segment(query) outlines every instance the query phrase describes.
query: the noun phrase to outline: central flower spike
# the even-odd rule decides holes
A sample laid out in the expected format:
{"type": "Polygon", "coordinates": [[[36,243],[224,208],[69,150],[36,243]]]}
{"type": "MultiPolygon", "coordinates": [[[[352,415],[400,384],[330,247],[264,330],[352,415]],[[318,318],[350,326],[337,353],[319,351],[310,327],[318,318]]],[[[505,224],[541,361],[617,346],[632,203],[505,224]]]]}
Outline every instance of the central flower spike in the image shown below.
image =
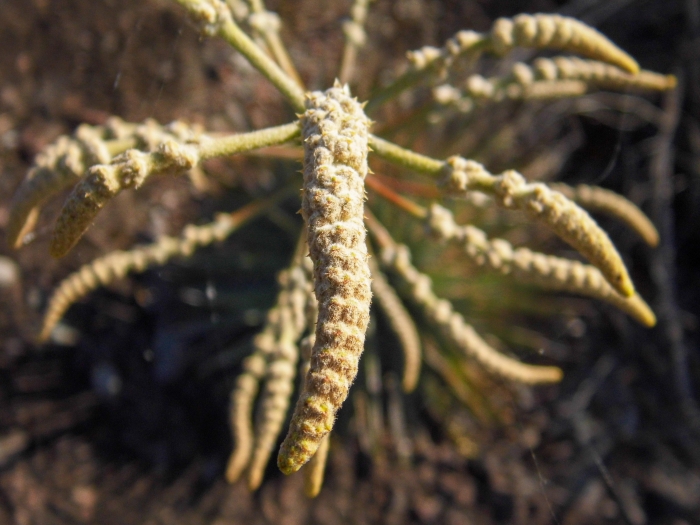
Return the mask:
{"type": "Polygon", "coordinates": [[[364,180],[368,172],[368,131],[370,122],[357,100],[350,97],[348,86],[342,86],[336,81],[335,87],[324,91],[307,94],[306,111],[301,118],[304,147],[304,177],[302,213],[307,225],[309,252],[314,264],[315,292],[319,307],[316,337],[305,385],[295,408],[288,433],[280,449],[277,466],[286,474],[294,473],[315,454],[323,437],[332,430],[337,412],[347,397],[358,370],[358,363],[363,350],[371,300],[370,279],[364,222],[364,180]]]}

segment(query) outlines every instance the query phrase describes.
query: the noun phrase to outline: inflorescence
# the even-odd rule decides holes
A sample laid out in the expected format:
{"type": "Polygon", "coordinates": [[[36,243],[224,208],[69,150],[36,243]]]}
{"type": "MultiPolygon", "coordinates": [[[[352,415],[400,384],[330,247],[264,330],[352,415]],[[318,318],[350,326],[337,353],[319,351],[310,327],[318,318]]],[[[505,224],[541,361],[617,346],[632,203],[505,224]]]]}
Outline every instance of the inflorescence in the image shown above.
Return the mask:
{"type": "MultiPolygon", "coordinates": [[[[494,349],[468,323],[449,301],[434,294],[429,277],[412,265],[409,248],[398,243],[365,206],[365,186],[420,221],[434,240],[459,246],[467,260],[478,268],[545,289],[583,295],[610,303],[646,326],[655,325],[655,315],[635,290],[620,254],[585,209],[607,214],[624,222],[653,247],[659,240],[654,226],[632,202],[601,188],[530,182],[512,169],[495,176],[477,162],[456,155],[441,161],[403,148],[371,133],[372,121],[366,116],[414,85],[428,84],[438,107],[466,110],[507,100],[546,99],[577,96],[594,89],[668,90],[675,86],[675,78],[639,69],[638,63],[599,32],[572,18],[543,14],[498,19],[489,32],[460,31],[441,48],[427,47],[409,53],[407,70],[363,104],[352,97],[348,85],[357,69],[356,55],[368,38],[364,28],[370,2],[356,0],[351,17],[343,26],[346,44],[337,84],[324,91],[306,92],[279,36],[280,19],[259,1],[178,0],[204,35],[222,37],[278,88],[299,116],[298,120],[265,130],[216,137],[179,121],[163,127],[153,121],[131,125],[114,117],[101,126],[81,125],[71,137],[61,137],[40,154],[13,199],[8,229],[9,244],[17,248],[30,241],[43,203],[63,189],[74,186],[55,225],[50,250],[58,258],[71,250],[106,203],[121,191],[140,188],[152,174],[184,174],[209,158],[244,153],[268,146],[300,141],[304,149],[302,211],[306,226],[290,266],[279,274],[279,294],[232,390],[230,419],[234,447],[225,476],[233,483],[244,474],[252,491],[257,488],[286,421],[299,368],[300,393],[276,462],[286,475],[305,466],[306,492],[312,497],[320,491],[331,429],[357,374],[369,320],[372,294],[395,332],[404,356],[403,390],[409,392],[417,387],[422,359],[421,336],[403,300],[407,300],[449,343],[493,374],[528,384],[559,382],[563,373],[558,367],[525,364],[494,349]],[[401,167],[432,177],[443,195],[462,198],[479,193],[504,208],[523,212],[530,219],[546,226],[588,260],[589,264],[515,247],[503,239],[491,239],[475,226],[458,224],[450,210],[435,201],[426,208],[386,188],[373,179],[367,163],[370,152],[401,167]],[[517,62],[506,76],[487,78],[472,72],[480,56],[488,52],[501,57],[517,47],[555,50],[582,55],[535,59],[531,65],[517,62]],[[369,227],[378,256],[370,258],[365,226],[369,227]],[[240,24],[254,32],[264,49],[247,36],[240,24]],[[253,426],[253,411],[258,397],[258,415],[253,426]]],[[[287,192],[258,200],[233,213],[218,215],[212,224],[186,227],[179,237],[161,237],[152,244],[105,255],[77,270],[59,285],[49,303],[39,339],[46,342],[68,307],[97,287],[177,256],[188,257],[198,248],[222,240],[272,206],[287,192]]]]}

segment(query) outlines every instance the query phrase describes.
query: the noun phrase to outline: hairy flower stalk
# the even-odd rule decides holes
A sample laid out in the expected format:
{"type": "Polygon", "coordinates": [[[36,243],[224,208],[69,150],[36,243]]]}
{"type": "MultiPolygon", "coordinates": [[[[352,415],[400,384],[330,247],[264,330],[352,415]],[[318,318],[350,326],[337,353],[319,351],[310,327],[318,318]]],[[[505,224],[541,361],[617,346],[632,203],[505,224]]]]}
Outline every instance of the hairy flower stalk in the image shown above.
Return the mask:
{"type": "Polygon", "coordinates": [[[371,300],[370,275],[363,219],[364,203],[364,179],[367,174],[368,136],[369,120],[364,113],[361,104],[350,96],[349,89],[337,84],[325,92],[314,92],[307,95],[307,109],[301,119],[304,142],[304,182],[302,212],[307,225],[309,251],[314,264],[315,293],[319,304],[319,311],[315,344],[312,352],[310,369],[295,409],[287,436],[282,444],[278,458],[278,466],[286,475],[295,472],[314,455],[323,437],[331,431],[338,410],[347,397],[352,383],[357,373],[359,359],[363,350],[371,300]]]}

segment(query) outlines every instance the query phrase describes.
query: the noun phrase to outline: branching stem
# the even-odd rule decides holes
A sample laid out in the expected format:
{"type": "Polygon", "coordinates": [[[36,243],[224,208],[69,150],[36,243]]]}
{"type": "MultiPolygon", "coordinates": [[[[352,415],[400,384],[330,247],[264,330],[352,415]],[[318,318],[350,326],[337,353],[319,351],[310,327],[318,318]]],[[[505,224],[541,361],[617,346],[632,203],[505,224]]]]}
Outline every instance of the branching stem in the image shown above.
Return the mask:
{"type": "Polygon", "coordinates": [[[304,103],[304,90],[278,66],[254,41],[249,38],[233,20],[229,11],[223,4],[217,12],[216,4],[203,0],[175,0],[189,11],[192,17],[196,20],[205,23],[205,28],[222,38],[239,52],[262,74],[275,86],[290,103],[295,111],[303,112],[305,108],[304,103]]]}

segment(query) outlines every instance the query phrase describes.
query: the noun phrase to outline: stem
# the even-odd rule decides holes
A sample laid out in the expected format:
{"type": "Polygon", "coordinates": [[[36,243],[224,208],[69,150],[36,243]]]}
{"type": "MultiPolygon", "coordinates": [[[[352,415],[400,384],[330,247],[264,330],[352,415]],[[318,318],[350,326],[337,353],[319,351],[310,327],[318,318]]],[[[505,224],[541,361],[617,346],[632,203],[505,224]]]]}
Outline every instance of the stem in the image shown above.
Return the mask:
{"type": "MultiPolygon", "coordinates": [[[[402,92],[410,88],[424,80],[431,77],[434,73],[445,67],[449,67],[454,61],[456,57],[448,55],[443,51],[443,56],[435,60],[418,70],[411,68],[404,73],[387,86],[382,88],[371,97],[366,107],[367,114],[371,113],[384,103],[394,98],[402,92]]],[[[489,43],[488,36],[483,35],[480,40],[474,42],[467,48],[461,50],[459,56],[469,53],[479,53],[488,47],[489,43]]]]}
{"type": "Polygon", "coordinates": [[[290,103],[297,112],[305,111],[304,96],[304,91],[252,40],[247,36],[233,20],[229,10],[223,3],[217,11],[218,2],[208,2],[204,0],[175,0],[189,11],[191,15],[196,21],[204,23],[205,31],[210,28],[244,56],[249,62],[275,86],[290,103]]]}
{"type": "MultiPolygon", "coordinates": [[[[303,82],[290,57],[281,39],[278,26],[272,27],[267,24],[262,28],[253,28],[261,36],[273,57],[280,66],[297,84],[303,88],[303,82]]],[[[278,16],[274,13],[267,11],[262,0],[249,0],[251,11],[255,14],[261,15],[278,16]]]]}
{"type": "Polygon", "coordinates": [[[219,29],[219,35],[238,51],[275,86],[290,103],[296,111],[303,112],[305,108],[304,101],[304,93],[297,83],[293,80],[244,33],[229,16],[222,23],[219,29]]]}
{"type": "Polygon", "coordinates": [[[430,157],[416,153],[373,135],[369,135],[369,145],[373,152],[385,159],[398,165],[427,175],[436,176],[440,174],[444,167],[444,162],[436,160],[430,157]]]}
{"type": "Polygon", "coordinates": [[[200,159],[205,160],[214,157],[221,156],[225,156],[283,143],[291,140],[300,134],[299,122],[296,121],[291,123],[271,128],[214,139],[208,142],[203,143],[200,147],[200,159]]]}
{"type": "Polygon", "coordinates": [[[366,106],[366,111],[369,115],[386,102],[394,98],[403,91],[412,87],[428,76],[431,71],[437,68],[433,64],[421,70],[415,70],[411,69],[399,77],[393,82],[387,86],[381,89],[370,98],[366,106]]]}

